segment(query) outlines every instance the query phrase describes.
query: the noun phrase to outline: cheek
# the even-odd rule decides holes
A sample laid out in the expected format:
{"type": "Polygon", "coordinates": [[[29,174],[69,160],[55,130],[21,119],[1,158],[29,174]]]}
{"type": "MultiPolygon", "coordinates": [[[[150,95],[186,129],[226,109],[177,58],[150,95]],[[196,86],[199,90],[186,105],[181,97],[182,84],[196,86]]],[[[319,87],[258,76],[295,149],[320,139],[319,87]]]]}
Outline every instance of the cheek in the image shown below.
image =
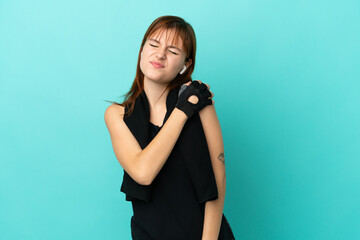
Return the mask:
{"type": "Polygon", "coordinates": [[[176,70],[177,71],[178,71],[182,69],[184,65],[184,64],[181,63],[183,62],[176,61],[176,68],[175,66],[176,70]]]}
{"type": "Polygon", "coordinates": [[[179,68],[180,65],[181,67],[181,61],[177,58],[173,56],[169,55],[168,54],[167,61],[170,67],[171,66],[173,68],[179,68]]]}
{"type": "Polygon", "coordinates": [[[148,59],[149,53],[147,51],[143,51],[140,56],[140,62],[144,62],[148,59]]]}
{"type": "Polygon", "coordinates": [[[148,49],[144,49],[142,52],[141,57],[143,59],[148,59],[152,56],[153,52],[153,51],[148,49]]]}
{"type": "Polygon", "coordinates": [[[143,72],[144,70],[145,63],[146,61],[146,53],[142,53],[140,57],[140,64],[139,62],[140,68],[143,72]]]}

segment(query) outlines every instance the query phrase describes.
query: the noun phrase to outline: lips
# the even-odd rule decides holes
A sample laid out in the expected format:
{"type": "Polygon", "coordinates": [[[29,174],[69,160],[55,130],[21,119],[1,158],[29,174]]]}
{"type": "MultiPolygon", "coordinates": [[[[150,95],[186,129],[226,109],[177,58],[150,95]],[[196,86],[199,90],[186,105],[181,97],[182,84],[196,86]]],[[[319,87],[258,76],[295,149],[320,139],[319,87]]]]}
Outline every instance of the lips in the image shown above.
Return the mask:
{"type": "Polygon", "coordinates": [[[149,62],[156,68],[164,68],[164,64],[163,66],[160,62],[153,61],[149,62]]]}

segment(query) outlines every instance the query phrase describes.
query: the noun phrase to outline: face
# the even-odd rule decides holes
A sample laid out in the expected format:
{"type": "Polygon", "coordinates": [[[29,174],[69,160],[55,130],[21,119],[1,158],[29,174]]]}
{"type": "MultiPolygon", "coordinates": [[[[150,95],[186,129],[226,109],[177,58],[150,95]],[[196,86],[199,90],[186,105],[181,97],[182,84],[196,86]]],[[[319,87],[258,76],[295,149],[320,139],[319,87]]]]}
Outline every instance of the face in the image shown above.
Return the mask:
{"type": "Polygon", "coordinates": [[[176,46],[171,44],[172,38],[173,40],[174,30],[165,30],[161,36],[157,36],[155,33],[147,39],[144,45],[140,61],[140,68],[144,76],[144,80],[148,80],[157,82],[157,83],[166,85],[174,79],[181,71],[185,65],[189,67],[191,63],[191,59],[189,62],[185,63],[186,54],[181,40],[180,38],[176,46]]]}

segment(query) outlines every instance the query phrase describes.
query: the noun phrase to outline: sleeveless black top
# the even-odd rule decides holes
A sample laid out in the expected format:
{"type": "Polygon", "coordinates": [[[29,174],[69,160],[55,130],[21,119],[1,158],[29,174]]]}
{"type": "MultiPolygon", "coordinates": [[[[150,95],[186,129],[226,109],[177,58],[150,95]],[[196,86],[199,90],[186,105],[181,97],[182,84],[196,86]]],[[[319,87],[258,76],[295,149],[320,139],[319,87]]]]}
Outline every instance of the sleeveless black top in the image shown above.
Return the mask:
{"type": "MultiPolygon", "coordinates": [[[[200,240],[202,236],[204,216],[205,202],[200,204],[198,202],[195,189],[182,161],[177,161],[173,158],[169,158],[164,165],[152,183],[152,192],[151,201],[147,202],[139,200],[132,200],[133,214],[131,221],[131,232],[133,240],[155,240],[170,239],[174,240],[179,239],[200,240]]],[[[150,122],[150,141],[155,137],[162,127],[157,126],[150,122]]]]}

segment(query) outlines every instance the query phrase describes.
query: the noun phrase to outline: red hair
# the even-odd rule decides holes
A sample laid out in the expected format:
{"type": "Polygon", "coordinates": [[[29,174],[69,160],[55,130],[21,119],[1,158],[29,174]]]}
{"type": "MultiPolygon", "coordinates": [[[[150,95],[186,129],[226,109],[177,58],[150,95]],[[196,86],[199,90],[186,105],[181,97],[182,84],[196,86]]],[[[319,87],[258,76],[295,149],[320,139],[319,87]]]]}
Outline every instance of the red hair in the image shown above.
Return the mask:
{"type": "Polygon", "coordinates": [[[153,21],[147,30],[143,38],[141,46],[139,52],[137,64],[136,75],[131,88],[128,93],[125,94],[125,100],[121,103],[110,101],[107,102],[115,103],[124,107],[131,106],[129,110],[125,115],[130,116],[134,109],[134,104],[135,100],[144,89],[144,76],[140,68],[140,62],[141,54],[144,45],[147,39],[152,36],[156,33],[161,35],[165,30],[170,30],[174,29],[175,33],[171,43],[177,44],[178,40],[182,40],[184,50],[186,54],[185,62],[188,62],[191,58],[192,63],[182,75],[178,74],[169,84],[165,90],[167,89],[171,90],[175,88],[180,86],[185,83],[192,80],[191,76],[194,70],[195,63],[196,47],[196,38],[195,33],[191,25],[183,19],[177,16],[165,15],[167,16],[162,16],[153,21]]]}

